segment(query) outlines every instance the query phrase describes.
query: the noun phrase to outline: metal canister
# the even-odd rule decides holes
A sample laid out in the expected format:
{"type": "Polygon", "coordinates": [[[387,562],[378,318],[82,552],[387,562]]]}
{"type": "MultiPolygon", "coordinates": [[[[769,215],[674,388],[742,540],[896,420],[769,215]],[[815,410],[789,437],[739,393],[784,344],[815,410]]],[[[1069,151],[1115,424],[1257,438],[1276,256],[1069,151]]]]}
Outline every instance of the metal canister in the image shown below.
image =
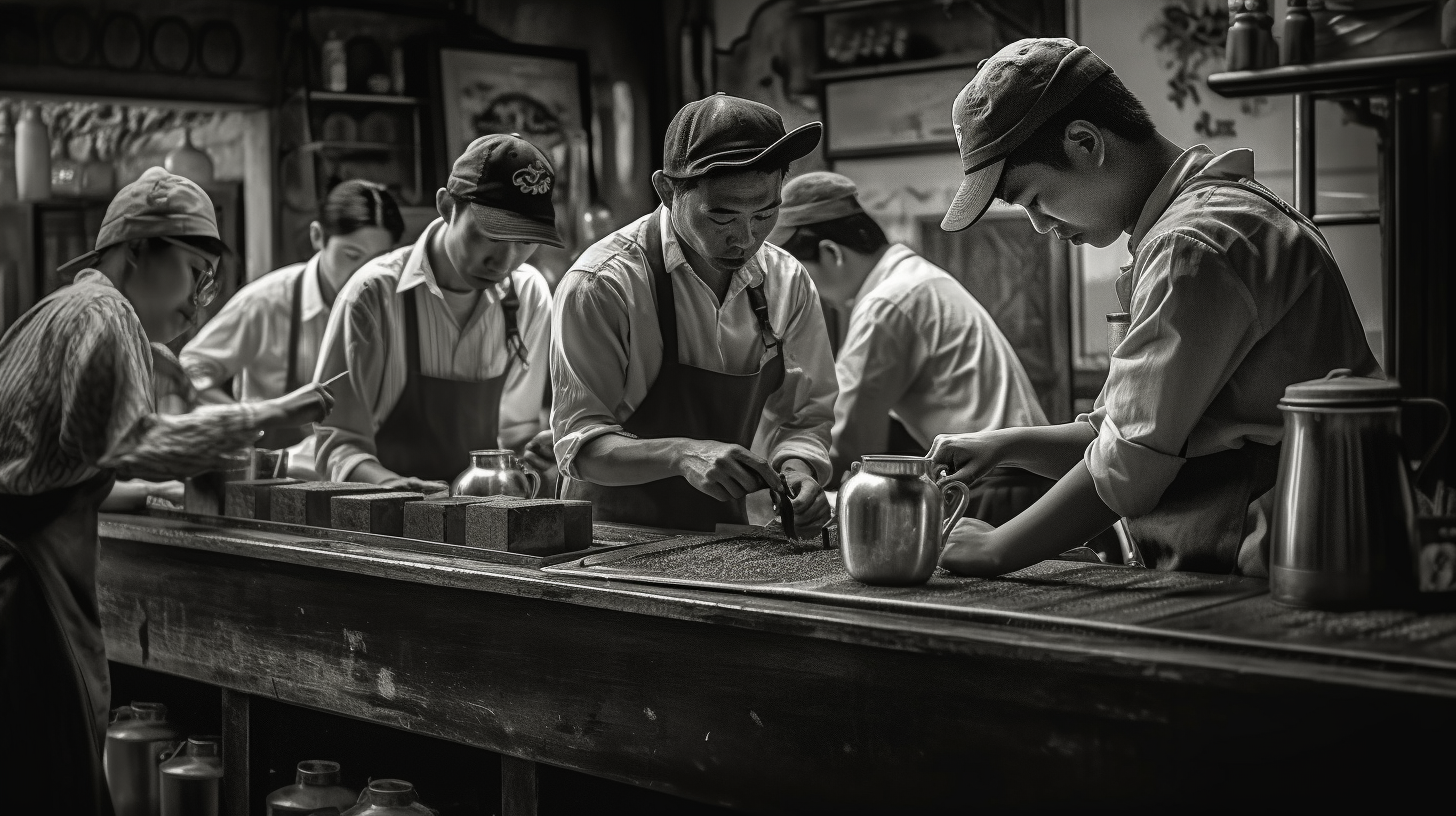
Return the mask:
{"type": "Polygon", "coordinates": [[[285,814],[314,814],[318,816],[338,814],[353,807],[358,799],[358,795],[354,790],[341,786],[341,769],[338,762],[319,760],[310,760],[298,763],[295,784],[280,788],[272,792],[266,799],[267,816],[281,816],[285,814]]]}
{"type": "Polygon", "coordinates": [[[1130,313],[1124,312],[1106,314],[1108,351],[1109,355],[1113,354],[1128,333],[1131,319],[1130,313]]]}
{"type": "Polygon", "coordinates": [[[132,702],[113,711],[107,733],[103,759],[104,769],[116,816],[157,816],[160,807],[159,766],[165,753],[172,750],[182,734],[167,721],[167,707],[161,703],[132,702]]]}
{"type": "Polygon", "coordinates": [[[419,802],[419,797],[412,784],[407,781],[398,779],[379,779],[371,782],[361,794],[356,806],[344,812],[344,816],[433,816],[434,811],[419,802]]]}
{"type": "Polygon", "coordinates": [[[219,736],[192,737],[169,759],[162,764],[160,772],[160,816],[218,816],[220,811],[221,783],[224,773],[219,736]]]}

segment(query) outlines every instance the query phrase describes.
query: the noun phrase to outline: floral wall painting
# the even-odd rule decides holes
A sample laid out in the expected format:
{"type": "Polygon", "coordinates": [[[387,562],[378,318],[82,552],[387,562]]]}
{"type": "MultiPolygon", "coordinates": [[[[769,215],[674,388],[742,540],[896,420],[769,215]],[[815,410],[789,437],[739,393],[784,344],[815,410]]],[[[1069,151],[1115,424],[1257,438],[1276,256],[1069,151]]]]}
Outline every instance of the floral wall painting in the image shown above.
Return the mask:
{"type": "MultiPolygon", "coordinates": [[[[1152,43],[1157,51],[1161,65],[1168,72],[1166,97],[1178,111],[1190,114],[1194,132],[1207,139],[1236,138],[1238,123],[1235,118],[1217,115],[1205,105],[1205,78],[1208,73],[1221,70],[1225,55],[1229,16],[1225,0],[1172,0],[1165,3],[1144,31],[1143,39],[1152,43]]],[[[1268,100],[1260,96],[1239,100],[1240,110],[1245,116],[1260,116],[1268,111],[1268,100]]]]}

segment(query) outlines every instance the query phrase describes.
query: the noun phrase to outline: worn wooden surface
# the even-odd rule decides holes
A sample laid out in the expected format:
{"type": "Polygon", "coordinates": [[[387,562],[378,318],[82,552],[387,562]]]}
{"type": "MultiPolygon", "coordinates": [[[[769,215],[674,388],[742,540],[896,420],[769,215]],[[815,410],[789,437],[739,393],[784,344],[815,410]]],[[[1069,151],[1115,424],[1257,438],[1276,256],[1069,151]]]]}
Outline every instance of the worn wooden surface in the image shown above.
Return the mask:
{"type": "Polygon", "coordinates": [[[1356,653],[1335,655],[1278,641],[1219,640],[1201,631],[1126,625],[1087,628],[1025,612],[960,619],[690,589],[621,584],[433,555],[319,547],[319,542],[267,534],[245,547],[239,535],[192,533],[187,543],[139,534],[138,522],[105,521],[99,586],[112,660],[706,801],[766,812],[929,812],[1117,807],[1125,811],[1209,811],[1258,803],[1338,810],[1399,802],[1407,790],[1390,779],[1443,779],[1453,757],[1449,735],[1456,724],[1456,674],[1450,664],[1393,661],[1356,653]]]}

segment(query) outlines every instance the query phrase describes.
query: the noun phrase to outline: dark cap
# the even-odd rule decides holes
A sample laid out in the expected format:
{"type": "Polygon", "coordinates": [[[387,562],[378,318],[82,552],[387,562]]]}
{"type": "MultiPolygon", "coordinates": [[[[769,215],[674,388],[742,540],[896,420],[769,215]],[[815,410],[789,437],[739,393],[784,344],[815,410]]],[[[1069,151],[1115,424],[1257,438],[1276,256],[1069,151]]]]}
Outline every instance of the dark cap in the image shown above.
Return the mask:
{"type": "Polygon", "coordinates": [[[544,244],[560,248],[564,246],[556,229],[552,194],[556,181],[553,168],[539,149],[516,134],[493,134],[476,138],[455,162],[445,188],[451,195],[469,202],[476,222],[485,233],[494,240],[544,244]]]}
{"type": "Polygon", "coordinates": [[[976,74],[955,99],[952,115],[965,177],[941,225],[943,230],[956,231],[971,226],[986,210],[1000,181],[1006,157],[1057,112],[1066,106],[1094,81],[1112,69],[1091,50],[1065,38],[1020,39],[980,63],[976,74]]]}
{"type": "Polygon", "coordinates": [[[156,237],[192,237],[209,238],[216,242],[220,253],[225,247],[219,237],[214,207],[208,195],[193,181],[155,166],[148,169],[135,181],[122,188],[108,206],[99,229],[95,249],[64,264],[57,270],[64,276],[72,275],[94,262],[102,251],[111,246],[133,240],[156,237]]]}
{"type": "Polygon", "coordinates": [[[767,241],[780,245],[790,238],[798,227],[825,222],[864,212],[857,199],[857,188],[853,180],[841,174],[825,171],[814,171],[791,178],[784,186],[778,220],[767,241]]]}
{"type": "Polygon", "coordinates": [[[783,165],[808,155],[819,144],[823,124],[813,121],[786,134],[780,114],[768,105],[721,93],[689,103],[679,110],[668,127],[664,144],[664,175],[674,179],[695,178],[715,169],[750,169],[764,166],[783,165]]]}

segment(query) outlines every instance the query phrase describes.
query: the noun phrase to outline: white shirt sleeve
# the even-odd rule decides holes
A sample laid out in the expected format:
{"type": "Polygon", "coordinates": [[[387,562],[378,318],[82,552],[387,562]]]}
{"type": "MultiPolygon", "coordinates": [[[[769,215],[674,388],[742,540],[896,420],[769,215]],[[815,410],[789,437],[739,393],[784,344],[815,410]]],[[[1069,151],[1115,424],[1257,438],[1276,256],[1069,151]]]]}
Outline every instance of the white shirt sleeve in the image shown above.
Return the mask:
{"type": "Polygon", "coordinates": [[[553,395],[551,422],[555,436],[555,451],[561,472],[578,479],[574,458],[585,444],[599,436],[623,431],[612,410],[624,400],[629,352],[629,308],[626,294],[612,278],[582,270],[569,271],[556,291],[553,307],[554,341],[551,354],[551,376],[553,395]]]}

